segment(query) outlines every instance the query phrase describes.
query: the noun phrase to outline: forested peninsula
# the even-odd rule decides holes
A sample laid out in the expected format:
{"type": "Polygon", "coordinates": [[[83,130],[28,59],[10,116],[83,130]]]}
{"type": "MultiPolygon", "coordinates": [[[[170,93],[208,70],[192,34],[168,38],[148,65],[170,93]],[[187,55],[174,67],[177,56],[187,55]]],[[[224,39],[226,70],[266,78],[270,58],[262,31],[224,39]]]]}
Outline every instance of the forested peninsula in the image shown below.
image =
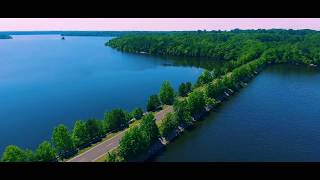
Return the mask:
{"type": "MultiPolygon", "coordinates": [[[[192,86],[187,92],[184,92],[185,84],[180,84],[179,93],[174,101],[174,113],[168,113],[162,122],[159,127],[160,134],[153,131],[153,137],[159,137],[170,140],[179,133],[179,130],[191,126],[197,120],[201,118],[231,95],[247,85],[247,83],[266,67],[273,64],[285,63],[318,67],[320,60],[320,32],[311,30],[281,30],[277,29],[269,30],[236,30],[229,31],[216,31],[208,32],[204,31],[190,32],[185,32],[170,34],[136,35],[129,35],[113,39],[105,44],[109,46],[125,52],[158,55],[205,57],[210,57],[214,61],[223,61],[224,65],[211,71],[205,70],[198,78],[197,83],[192,86]]],[[[150,152],[153,146],[149,144],[147,147],[143,146],[143,134],[137,130],[131,129],[123,138],[123,142],[131,140],[136,143],[133,147],[126,143],[120,143],[118,150],[109,155],[109,161],[125,161],[135,159],[143,153],[150,152]],[[145,148],[136,149],[141,146],[145,148]]],[[[156,142],[155,138],[150,142],[156,142]]]]}

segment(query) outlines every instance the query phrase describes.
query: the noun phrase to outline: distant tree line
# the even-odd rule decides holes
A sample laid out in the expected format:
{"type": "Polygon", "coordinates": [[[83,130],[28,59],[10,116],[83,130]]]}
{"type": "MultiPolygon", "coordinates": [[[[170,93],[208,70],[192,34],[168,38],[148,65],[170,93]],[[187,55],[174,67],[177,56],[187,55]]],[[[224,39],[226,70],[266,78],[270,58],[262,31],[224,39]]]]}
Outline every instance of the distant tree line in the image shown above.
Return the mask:
{"type": "Polygon", "coordinates": [[[309,64],[319,64],[320,60],[320,32],[311,30],[283,30],[279,29],[265,30],[239,30],[238,29],[231,31],[205,31],[181,32],[162,34],[132,34],[125,35],[120,38],[113,39],[106,43],[107,45],[122,51],[138,53],[142,52],[159,55],[185,56],[198,57],[209,57],[218,61],[231,61],[225,67],[225,69],[236,67],[260,56],[263,52],[268,50],[270,55],[274,57],[277,62],[293,62],[309,64]]]}

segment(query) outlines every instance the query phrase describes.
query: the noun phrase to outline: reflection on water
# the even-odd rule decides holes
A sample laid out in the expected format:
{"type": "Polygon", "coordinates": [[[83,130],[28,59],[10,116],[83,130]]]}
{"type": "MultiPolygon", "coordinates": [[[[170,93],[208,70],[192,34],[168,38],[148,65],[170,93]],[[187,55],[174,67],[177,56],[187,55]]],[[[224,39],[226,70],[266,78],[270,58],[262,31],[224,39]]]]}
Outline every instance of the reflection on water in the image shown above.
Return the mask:
{"type": "Polygon", "coordinates": [[[165,59],[169,59],[171,63],[165,64],[165,63],[162,65],[169,66],[179,66],[190,67],[194,67],[206,69],[212,70],[213,69],[219,67],[223,65],[223,62],[221,61],[210,58],[204,58],[190,57],[186,57],[168,56],[161,56],[161,58],[165,59]]]}

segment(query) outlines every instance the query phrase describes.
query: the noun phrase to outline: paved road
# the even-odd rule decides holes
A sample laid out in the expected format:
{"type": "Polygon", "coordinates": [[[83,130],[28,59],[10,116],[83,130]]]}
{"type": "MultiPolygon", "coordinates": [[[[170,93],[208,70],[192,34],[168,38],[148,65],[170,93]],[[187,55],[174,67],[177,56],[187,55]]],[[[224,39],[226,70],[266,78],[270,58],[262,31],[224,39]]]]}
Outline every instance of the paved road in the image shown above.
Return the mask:
{"type": "MultiPolygon", "coordinates": [[[[106,153],[115,148],[118,146],[121,138],[124,134],[124,132],[128,129],[126,129],[113,137],[95,146],[87,151],[80,154],[67,161],[68,162],[94,162],[106,154],[106,153]]],[[[156,121],[162,120],[166,113],[170,112],[174,111],[173,110],[172,106],[169,106],[164,109],[158,112],[155,116],[156,121]]]]}

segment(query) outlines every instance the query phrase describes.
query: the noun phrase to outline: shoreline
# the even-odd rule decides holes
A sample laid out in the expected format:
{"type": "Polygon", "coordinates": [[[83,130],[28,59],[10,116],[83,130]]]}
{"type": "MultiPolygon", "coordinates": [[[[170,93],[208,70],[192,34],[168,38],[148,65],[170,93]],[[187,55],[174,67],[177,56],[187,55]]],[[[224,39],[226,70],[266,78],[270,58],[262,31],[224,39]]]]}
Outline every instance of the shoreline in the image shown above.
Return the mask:
{"type": "Polygon", "coordinates": [[[235,89],[230,89],[230,88],[224,91],[223,95],[217,98],[218,102],[217,104],[213,106],[207,107],[200,113],[196,116],[196,118],[193,117],[193,123],[189,125],[183,124],[179,124],[179,126],[172,131],[167,137],[163,137],[159,138],[159,140],[151,146],[151,147],[146,153],[141,155],[133,160],[129,161],[130,162],[153,162],[153,161],[158,155],[166,150],[167,145],[174,142],[175,140],[181,136],[182,136],[186,129],[192,129],[193,126],[199,121],[204,120],[205,117],[209,114],[216,110],[216,107],[220,106],[222,103],[226,101],[235,94],[239,92],[243,88],[247,87],[248,83],[256,77],[265,67],[263,68],[257,69],[253,74],[249,74],[248,77],[243,80],[238,82],[235,89]]]}
{"type": "MultiPolygon", "coordinates": [[[[218,102],[215,106],[208,107],[199,114],[198,113],[197,118],[193,118],[193,124],[187,125],[181,124],[175,129],[166,137],[161,137],[161,139],[165,139],[165,141],[162,141],[157,142],[149,149],[147,153],[138,157],[135,161],[152,162],[154,162],[155,159],[158,155],[166,150],[167,145],[174,142],[176,139],[183,135],[184,131],[187,129],[192,129],[193,126],[199,121],[205,120],[204,118],[209,114],[216,110],[216,107],[220,106],[223,102],[228,101],[228,98],[232,97],[235,94],[240,92],[240,90],[248,86],[249,83],[265,69],[270,66],[274,65],[273,63],[271,64],[267,64],[262,67],[257,69],[254,73],[250,74],[245,78],[237,83],[235,89],[228,89],[224,91],[223,95],[217,98],[218,102]],[[160,145],[159,146],[159,142],[162,144],[160,145]]],[[[288,63],[295,66],[303,66],[308,67],[315,68],[319,67],[317,65],[307,64],[288,63]]]]}

